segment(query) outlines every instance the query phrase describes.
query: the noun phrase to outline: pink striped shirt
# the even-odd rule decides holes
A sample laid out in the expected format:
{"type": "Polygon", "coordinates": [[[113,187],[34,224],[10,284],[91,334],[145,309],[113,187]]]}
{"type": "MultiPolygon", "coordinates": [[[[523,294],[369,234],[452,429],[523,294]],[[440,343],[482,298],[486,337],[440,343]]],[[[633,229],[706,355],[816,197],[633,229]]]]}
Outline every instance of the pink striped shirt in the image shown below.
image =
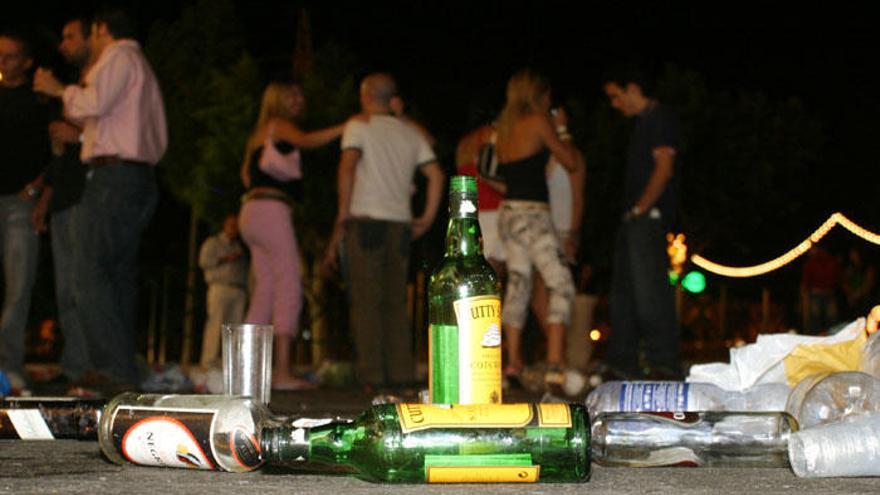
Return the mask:
{"type": "Polygon", "coordinates": [[[166,150],[168,141],[164,107],[158,83],[136,40],[122,39],[108,45],[86,75],[83,86],[73,85],[65,87],[63,95],[65,113],[69,118],[84,122],[81,159],[85,163],[98,156],[117,156],[127,160],[138,161],[154,164],[160,160],[166,150]]]}

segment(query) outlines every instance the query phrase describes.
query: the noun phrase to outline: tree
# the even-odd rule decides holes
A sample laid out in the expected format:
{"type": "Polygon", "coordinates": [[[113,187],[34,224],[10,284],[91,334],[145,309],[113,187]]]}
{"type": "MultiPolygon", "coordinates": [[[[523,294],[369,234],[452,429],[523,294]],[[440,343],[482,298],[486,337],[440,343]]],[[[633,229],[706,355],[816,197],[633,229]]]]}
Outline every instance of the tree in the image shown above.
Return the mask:
{"type": "Polygon", "coordinates": [[[152,27],[145,49],[163,89],[169,132],[169,147],[162,164],[163,182],[176,198],[190,206],[189,250],[181,363],[188,364],[191,353],[194,318],[194,296],[197,271],[196,258],[199,219],[218,220],[233,209],[240,191],[238,169],[245,140],[257,106],[260,85],[257,64],[244,52],[244,38],[238,27],[233,3],[229,0],[200,0],[184,9],[180,17],[172,23],[158,22],[152,27]]]}

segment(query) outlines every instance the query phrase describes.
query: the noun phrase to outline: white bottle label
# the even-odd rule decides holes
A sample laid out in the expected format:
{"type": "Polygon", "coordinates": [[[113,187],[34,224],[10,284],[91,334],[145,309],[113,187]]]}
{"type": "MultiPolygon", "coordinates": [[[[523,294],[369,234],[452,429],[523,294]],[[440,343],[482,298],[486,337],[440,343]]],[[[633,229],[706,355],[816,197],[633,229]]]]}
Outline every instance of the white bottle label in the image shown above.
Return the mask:
{"type": "Polygon", "coordinates": [[[621,384],[619,403],[620,411],[636,412],[645,411],[688,411],[688,403],[689,383],[676,382],[625,382],[621,384]]]}
{"type": "Polygon", "coordinates": [[[128,461],[141,465],[211,470],[217,469],[211,443],[211,434],[215,412],[202,410],[197,411],[126,408],[120,408],[115,415],[112,428],[118,449],[128,461]]]}
{"type": "Polygon", "coordinates": [[[54,437],[39,410],[35,409],[8,409],[6,414],[13,426],[20,439],[25,440],[53,440],[54,437]]]}

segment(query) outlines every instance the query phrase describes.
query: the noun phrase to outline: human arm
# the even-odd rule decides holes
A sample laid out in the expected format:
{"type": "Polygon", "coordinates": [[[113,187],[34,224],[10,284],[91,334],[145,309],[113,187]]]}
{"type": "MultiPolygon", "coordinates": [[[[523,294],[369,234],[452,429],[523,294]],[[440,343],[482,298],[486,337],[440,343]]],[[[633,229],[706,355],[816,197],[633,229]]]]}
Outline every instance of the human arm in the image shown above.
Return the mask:
{"type": "Polygon", "coordinates": [[[667,184],[674,174],[675,149],[669,146],[662,146],[654,149],[653,153],[654,159],[654,168],[646,186],[639,198],[633,206],[631,212],[635,216],[639,216],[652,208],[655,203],[663,193],[667,184]]]}
{"type": "Polygon", "coordinates": [[[127,92],[131,82],[147,76],[143,73],[144,67],[133,51],[122,48],[117,48],[103,56],[100,62],[91,68],[85,80],[85,85],[68,85],[63,88],[62,99],[64,103],[65,114],[68,118],[79,119],[104,116],[114,109],[127,92]]]}
{"type": "MultiPolygon", "coordinates": [[[[582,162],[577,159],[578,151],[573,144],[566,129],[564,133],[558,133],[557,129],[549,115],[541,114],[534,116],[538,134],[543,142],[560,164],[564,166],[569,172],[583,166],[582,162]]],[[[560,109],[556,116],[557,121],[564,121],[564,113],[560,109]]]]}
{"type": "Polygon", "coordinates": [[[64,91],[64,85],[56,78],[54,76],[51,70],[39,67],[35,71],[33,77],[33,90],[38,93],[41,93],[50,97],[61,98],[64,91]]]}
{"type": "Polygon", "coordinates": [[[569,172],[572,202],[572,206],[571,225],[569,231],[569,236],[564,247],[566,256],[571,261],[575,261],[580,240],[580,234],[585,204],[585,195],[586,169],[582,155],[579,151],[576,158],[582,163],[577,169],[569,172]]]}
{"type": "Polygon", "coordinates": [[[17,194],[18,197],[24,201],[31,201],[36,199],[41,192],[44,184],[45,173],[41,173],[34,179],[26,184],[17,194]]]}
{"type": "Polygon", "coordinates": [[[68,144],[66,143],[75,143],[79,141],[81,130],[80,128],[73,124],[63,120],[57,120],[49,123],[49,133],[53,142],[68,144]]]}
{"type": "Polygon", "coordinates": [[[273,119],[269,125],[274,125],[274,137],[291,143],[298,147],[305,148],[312,148],[319,147],[328,143],[339,137],[342,133],[344,128],[344,124],[337,125],[314,131],[306,132],[301,130],[294,124],[288,120],[284,119],[273,119]]]}
{"type": "Polygon", "coordinates": [[[31,223],[34,229],[39,232],[44,232],[48,230],[46,219],[53,192],[53,188],[47,185],[43,189],[32,210],[31,215],[31,223]]]}
{"type": "Polygon", "coordinates": [[[338,247],[342,240],[345,221],[348,219],[353,186],[356,174],[356,167],[362,152],[354,147],[343,150],[340,160],[337,178],[337,192],[338,196],[337,213],[332,233],[322,263],[325,271],[336,268],[338,247]]]}
{"type": "Polygon", "coordinates": [[[444,186],[445,175],[439,164],[435,161],[422,166],[420,170],[427,180],[427,187],[425,205],[422,215],[412,220],[412,233],[413,239],[416,239],[429,230],[435,218],[441,202],[444,186]]]}
{"type": "Polygon", "coordinates": [[[205,240],[200,249],[198,261],[199,267],[203,270],[208,270],[218,266],[221,264],[218,244],[215,237],[210,237],[205,240]]]}

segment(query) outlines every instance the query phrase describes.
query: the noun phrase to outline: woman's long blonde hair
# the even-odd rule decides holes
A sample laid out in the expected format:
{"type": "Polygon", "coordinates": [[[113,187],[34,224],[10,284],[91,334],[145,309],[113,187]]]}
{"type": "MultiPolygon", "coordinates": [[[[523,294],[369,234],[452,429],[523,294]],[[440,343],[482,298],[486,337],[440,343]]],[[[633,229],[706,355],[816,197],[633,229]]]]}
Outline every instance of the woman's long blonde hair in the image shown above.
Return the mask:
{"type": "Polygon", "coordinates": [[[258,140],[257,138],[259,131],[267,126],[270,120],[275,119],[282,119],[293,120],[294,117],[285,103],[285,99],[298,85],[294,83],[289,83],[277,81],[273,81],[268,84],[264,91],[262,96],[260,110],[258,118],[247,141],[244,160],[249,163],[252,154],[254,150],[263,144],[263,140],[258,140]]]}
{"type": "Polygon", "coordinates": [[[499,116],[497,123],[498,135],[498,140],[503,141],[510,136],[514,125],[522,116],[540,111],[540,98],[550,90],[549,82],[544,77],[529,69],[524,69],[513,75],[507,84],[505,105],[499,116]]]}

